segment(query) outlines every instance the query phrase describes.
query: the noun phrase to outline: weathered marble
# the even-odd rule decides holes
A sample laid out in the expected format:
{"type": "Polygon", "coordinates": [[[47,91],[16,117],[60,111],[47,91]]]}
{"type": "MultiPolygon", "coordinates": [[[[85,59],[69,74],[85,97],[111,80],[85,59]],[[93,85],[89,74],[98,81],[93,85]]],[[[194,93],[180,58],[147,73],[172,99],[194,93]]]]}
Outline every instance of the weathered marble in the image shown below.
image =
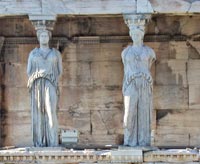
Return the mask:
{"type": "MultiPolygon", "coordinates": [[[[63,59],[63,73],[59,83],[60,95],[58,115],[59,128],[75,128],[81,133],[79,139],[79,144],[100,147],[106,144],[110,144],[114,145],[123,143],[123,130],[122,126],[123,114],[123,98],[121,92],[123,73],[123,67],[120,54],[123,48],[132,41],[128,35],[128,28],[124,23],[122,17],[102,17],[98,16],[88,17],[72,17],[60,16],[57,21],[53,33],[53,38],[49,43],[54,47],[59,46],[63,59]],[[103,129],[102,135],[100,130],[103,129]]],[[[155,144],[159,146],[177,145],[176,146],[199,145],[199,116],[198,112],[199,106],[199,62],[200,56],[198,52],[199,48],[199,38],[198,36],[200,23],[198,15],[194,16],[177,16],[155,15],[147,27],[147,35],[145,36],[144,43],[153,49],[156,54],[157,60],[152,66],[151,74],[154,80],[154,115],[158,116],[153,119],[155,130],[155,144]],[[183,87],[183,82],[188,85],[183,87]]],[[[1,140],[3,146],[11,145],[20,146],[24,146],[31,145],[31,118],[28,91],[26,87],[26,82],[27,76],[25,71],[28,58],[28,53],[38,45],[33,26],[26,16],[20,17],[8,17],[0,19],[1,28],[0,35],[5,37],[5,39],[1,53],[1,97],[1,140]]]]}
{"type": "Polygon", "coordinates": [[[15,164],[20,163],[52,163],[59,164],[68,163],[72,163],[76,164],[77,163],[81,164],[88,163],[86,164],[99,163],[109,164],[111,163],[118,164],[139,163],[143,163],[168,164],[172,163],[191,164],[195,164],[199,162],[199,155],[196,149],[176,149],[162,150],[150,151],[146,152],[141,149],[137,149],[135,150],[131,149],[121,150],[120,149],[116,150],[99,150],[97,151],[84,149],[86,150],[70,150],[58,147],[54,148],[47,148],[43,149],[39,148],[25,147],[27,148],[22,148],[7,150],[0,150],[0,161],[2,164],[11,163],[15,164]]]}
{"type": "Polygon", "coordinates": [[[124,115],[124,145],[133,146],[150,146],[151,131],[152,111],[153,105],[152,107],[152,102],[153,94],[152,96],[153,82],[152,77],[150,73],[150,69],[152,64],[156,58],[154,51],[150,47],[143,45],[144,32],[145,26],[145,18],[140,18],[133,16],[133,17],[124,15],[125,21],[128,26],[130,31],[130,35],[134,43],[132,46],[129,46],[123,50],[122,55],[122,61],[124,65],[124,73],[123,86],[122,90],[124,98],[124,106],[125,110],[124,115]]]}
{"type": "Polygon", "coordinates": [[[101,0],[88,0],[87,3],[80,0],[75,1],[69,0],[56,1],[54,0],[40,0],[42,1],[37,0],[21,1],[12,2],[9,0],[5,0],[0,3],[0,13],[2,16],[11,15],[19,15],[23,14],[30,15],[55,15],[53,16],[60,15],[81,15],[110,14],[119,14],[134,13],[132,14],[141,13],[156,13],[179,14],[198,13],[200,12],[199,8],[200,2],[195,0],[190,1],[180,0],[167,0],[162,2],[158,0],[142,0],[138,1],[126,0],[121,1],[119,0],[109,0],[105,1],[101,0]]]}
{"type": "Polygon", "coordinates": [[[49,146],[58,146],[58,123],[56,113],[58,106],[58,83],[59,77],[62,72],[62,61],[60,53],[55,49],[50,49],[48,45],[49,40],[51,36],[51,33],[46,25],[37,24],[36,28],[37,30],[37,36],[39,40],[40,44],[40,48],[34,48],[29,55],[27,70],[27,73],[29,77],[28,83],[28,87],[30,91],[31,99],[32,124],[32,132],[33,142],[34,146],[38,147],[49,146]]]}

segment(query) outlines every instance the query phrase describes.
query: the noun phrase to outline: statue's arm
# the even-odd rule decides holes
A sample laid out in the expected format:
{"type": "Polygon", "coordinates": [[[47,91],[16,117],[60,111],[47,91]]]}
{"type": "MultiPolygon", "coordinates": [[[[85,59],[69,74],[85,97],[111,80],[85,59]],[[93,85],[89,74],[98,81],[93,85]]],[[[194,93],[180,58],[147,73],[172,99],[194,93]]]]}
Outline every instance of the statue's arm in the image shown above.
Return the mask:
{"type": "Polygon", "coordinates": [[[122,51],[121,56],[124,67],[124,73],[123,82],[122,91],[124,94],[127,87],[128,81],[127,82],[128,79],[126,77],[127,72],[126,71],[126,66],[125,55],[128,53],[129,47],[127,47],[122,51]]]}
{"type": "Polygon", "coordinates": [[[33,50],[29,55],[27,69],[27,73],[29,77],[31,76],[32,68],[32,62],[33,50]]]}

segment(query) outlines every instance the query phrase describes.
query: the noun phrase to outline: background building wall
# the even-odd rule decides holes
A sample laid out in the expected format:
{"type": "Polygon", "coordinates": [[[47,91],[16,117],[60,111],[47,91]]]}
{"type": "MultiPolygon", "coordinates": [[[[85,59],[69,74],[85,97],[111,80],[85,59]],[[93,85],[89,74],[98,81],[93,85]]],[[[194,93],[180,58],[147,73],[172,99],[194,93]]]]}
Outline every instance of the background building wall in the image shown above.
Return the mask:
{"type": "MultiPolygon", "coordinates": [[[[53,34],[53,40],[50,44],[54,47],[58,47],[62,53],[63,65],[63,74],[59,83],[60,91],[60,95],[58,115],[60,128],[66,129],[75,128],[80,132],[79,144],[91,145],[122,144],[123,138],[123,99],[121,91],[123,75],[123,66],[121,60],[121,52],[131,41],[128,35],[128,29],[123,21],[122,17],[61,17],[57,20],[53,34]]],[[[157,16],[152,19],[147,29],[147,34],[145,38],[145,44],[153,48],[156,52],[157,60],[152,67],[152,73],[154,80],[154,114],[153,127],[155,130],[155,146],[194,146],[199,145],[200,141],[199,137],[200,133],[199,129],[200,125],[199,115],[200,111],[200,76],[199,69],[200,65],[199,40],[198,32],[199,34],[200,17],[174,16],[169,17],[161,16],[157,16]]],[[[22,146],[27,146],[31,145],[31,122],[29,93],[26,87],[27,81],[26,69],[28,56],[29,52],[38,45],[35,35],[35,31],[27,17],[0,18],[1,30],[0,28],[0,35],[5,37],[4,43],[1,53],[1,97],[1,144],[5,146],[11,145],[22,146]]]]}

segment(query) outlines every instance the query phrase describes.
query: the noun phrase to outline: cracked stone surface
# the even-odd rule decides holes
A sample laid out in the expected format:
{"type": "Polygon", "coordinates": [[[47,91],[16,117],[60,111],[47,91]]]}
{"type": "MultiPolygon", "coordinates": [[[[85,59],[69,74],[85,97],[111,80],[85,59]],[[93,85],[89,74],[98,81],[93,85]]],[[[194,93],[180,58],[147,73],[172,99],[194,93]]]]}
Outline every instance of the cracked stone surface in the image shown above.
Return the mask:
{"type": "Polygon", "coordinates": [[[154,11],[154,12],[159,13],[175,13],[173,14],[180,13],[187,13],[200,12],[200,7],[199,9],[200,1],[198,0],[167,0],[163,1],[157,0],[149,0],[154,11]]]}

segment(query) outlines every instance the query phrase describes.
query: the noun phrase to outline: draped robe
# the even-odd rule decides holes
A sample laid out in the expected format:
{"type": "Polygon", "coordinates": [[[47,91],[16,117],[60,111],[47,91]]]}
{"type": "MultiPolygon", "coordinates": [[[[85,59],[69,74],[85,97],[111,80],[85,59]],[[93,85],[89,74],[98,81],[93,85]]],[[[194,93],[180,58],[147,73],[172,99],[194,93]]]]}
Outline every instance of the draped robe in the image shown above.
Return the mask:
{"type": "Polygon", "coordinates": [[[141,47],[129,46],[122,52],[122,59],[124,66],[124,75],[123,86],[122,90],[124,97],[124,106],[125,110],[124,117],[124,145],[131,146],[150,146],[151,132],[151,128],[152,106],[152,96],[153,82],[152,77],[150,73],[150,69],[152,64],[155,60],[155,53],[150,47],[142,45],[141,47]]]}
{"type": "Polygon", "coordinates": [[[58,79],[62,72],[62,61],[60,53],[55,49],[49,49],[49,53],[45,54],[38,48],[34,48],[29,55],[27,70],[27,73],[29,77],[28,83],[28,87],[30,91],[31,103],[32,125],[32,137],[34,146],[39,147],[52,147],[58,145],[58,124],[56,112],[57,108],[58,94],[58,79]]]}

